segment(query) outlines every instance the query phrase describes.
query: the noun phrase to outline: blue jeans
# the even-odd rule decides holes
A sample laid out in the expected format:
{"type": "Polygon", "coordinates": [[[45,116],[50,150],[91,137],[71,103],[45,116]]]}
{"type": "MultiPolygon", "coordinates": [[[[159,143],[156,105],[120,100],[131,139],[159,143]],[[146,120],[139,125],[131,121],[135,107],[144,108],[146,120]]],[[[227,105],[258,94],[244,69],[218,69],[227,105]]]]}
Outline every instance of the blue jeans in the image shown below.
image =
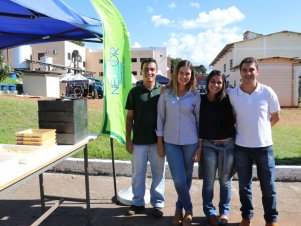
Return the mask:
{"type": "Polygon", "coordinates": [[[144,198],[146,186],[145,184],[146,182],[147,162],[150,162],[152,177],[152,181],[150,191],[150,201],[152,206],[161,208],[164,207],[164,202],[165,180],[165,157],[160,157],[157,153],[157,144],[152,144],[150,145],[134,145],[132,157],[132,190],[133,194],[132,205],[140,206],[144,206],[145,204],[144,198]]]}
{"type": "Polygon", "coordinates": [[[183,208],[188,212],[192,212],[192,204],[190,195],[189,191],[192,183],[192,175],[194,162],[193,161],[193,157],[196,150],[198,146],[198,143],[186,145],[177,145],[168,143],[164,143],[166,155],[169,167],[174,183],[178,195],[178,199],[176,203],[176,210],[181,212],[183,208]]]}
{"type": "Polygon", "coordinates": [[[266,222],[276,222],[278,213],[276,209],[276,199],[275,176],[275,163],[272,146],[257,148],[249,148],[238,146],[236,145],[235,151],[235,155],[236,167],[238,175],[239,183],[239,192],[240,196],[242,217],[245,218],[251,219],[254,213],[254,209],[252,201],[252,165],[254,160],[256,164],[258,177],[259,179],[262,192],[262,200],[264,211],[264,217],[266,222]]]}
{"type": "Polygon", "coordinates": [[[202,161],[201,164],[203,175],[203,186],[202,190],[203,206],[203,211],[207,217],[214,215],[218,215],[212,201],[214,194],[214,184],[217,170],[218,168],[218,177],[220,186],[219,209],[219,215],[227,215],[229,214],[231,195],[231,187],[232,175],[234,164],[234,139],[230,139],[225,141],[219,142],[204,140],[203,143],[202,161]]]}

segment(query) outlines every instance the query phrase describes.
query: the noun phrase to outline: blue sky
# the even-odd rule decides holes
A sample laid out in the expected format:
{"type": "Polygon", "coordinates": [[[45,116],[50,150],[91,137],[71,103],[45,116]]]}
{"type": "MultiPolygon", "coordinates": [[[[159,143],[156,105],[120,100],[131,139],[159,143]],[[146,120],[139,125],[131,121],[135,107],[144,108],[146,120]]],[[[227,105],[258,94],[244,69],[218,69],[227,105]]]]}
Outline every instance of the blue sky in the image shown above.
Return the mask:
{"type": "MultiPolygon", "coordinates": [[[[301,0],[288,0],[290,1],[276,0],[271,1],[263,0],[198,0],[180,0],[176,1],[166,0],[111,0],[115,5],[123,17],[130,35],[130,42],[132,47],[166,47],[170,56],[174,58],[178,57],[192,61],[194,65],[198,65],[202,64],[207,67],[226,44],[233,42],[242,40],[242,34],[247,30],[262,34],[268,34],[286,30],[297,32],[301,32],[301,0]]],[[[89,0],[62,0],[65,2],[78,13],[95,18],[99,18],[89,0]]],[[[87,44],[85,46],[95,49],[101,49],[103,45],[87,44]]]]}

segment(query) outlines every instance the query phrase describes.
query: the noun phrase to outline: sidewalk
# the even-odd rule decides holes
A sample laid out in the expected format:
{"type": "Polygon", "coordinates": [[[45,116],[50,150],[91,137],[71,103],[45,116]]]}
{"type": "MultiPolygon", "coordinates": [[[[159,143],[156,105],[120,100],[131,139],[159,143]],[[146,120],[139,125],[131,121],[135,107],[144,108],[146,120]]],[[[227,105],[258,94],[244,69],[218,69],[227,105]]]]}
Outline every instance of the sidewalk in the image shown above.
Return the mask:
{"type": "MultiPolygon", "coordinates": [[[[163,218],[156,220],[147,215],[149,209],[146,209],[146,214],[141,214],[129,217],[126,214],[128,207],[114,204],[111,200],[114,195],[113,177],[109,176],[90,176],[91,217],[91,225],[96,226],[141,226],[145,225],[160,226],[170,225],[171,220],[174,212],[176,197],[176,193],[171,179],[166,179],[166,199],[163,218]]],[[[17,188],[4,197],[0,195],[0,226],[27,226],[34,222],[41,214],[40,207],[40,199],[38,177],[36,177],[17,188]]],[[[279,221],[279,226],[296,226],[300,225],[301,213],[301,182],[277,182],[279,221]]],[[[45,194],[50,195],[58,195],[81,198],[85,198],[84,175],[68,174],[44,173],[45,194]]],[[[51,226],[77,226],[86,225],[85,213],[85,205],[81,203],[65,202],[40,225],[51,226]]],[[[191,192],[194,209],[194,214],[193,225],[207,225],[201,206],[201,191],[202,181],[194,178],[191,192]]],[[[261,202],[261,193],[258,181],[254,181],[253,186],[255,214],[252,226],[264,226],[263,213],[261,202]]],[[[238,191],[238,184],[236,180],[233,183],[230,220],[229,226],[237,225],[241,218],[239,209],[240,207],[238,191]]],[[[117,176],[117,191],[122,190],[131,186],[131,177],[117,176]]],[[[215,194],[218,194],[218,184],[216,180],[215,194]]],[[[151,179],[147,179],[147,186],[149,186],[151,179]]],[[[49,208],[51,202],[46,204],[49,208]]],[[[145,207],[150,208],[149,204],[145,207]]],[[[217,199],[215,196],[215,204],[217,199]]]]}

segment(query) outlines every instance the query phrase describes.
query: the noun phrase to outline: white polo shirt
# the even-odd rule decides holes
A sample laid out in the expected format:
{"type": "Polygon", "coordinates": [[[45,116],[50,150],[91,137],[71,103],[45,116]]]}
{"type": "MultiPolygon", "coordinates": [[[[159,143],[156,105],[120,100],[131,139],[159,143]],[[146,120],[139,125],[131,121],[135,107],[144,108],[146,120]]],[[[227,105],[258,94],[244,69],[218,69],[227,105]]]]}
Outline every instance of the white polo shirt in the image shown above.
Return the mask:
{"type": "Polygon", "coordinates": [[[272,133],[270,121],[271,113],[280,112],[280,105],[276,93],[269,87],[265,85],[258,83],[256,89],[250,94],[243,92],[239,86],[233,89],[229,89],[228,91],[231,103],[235,112],[236,118],[236,144],[240,146],[253,148],[269,146],[273,144],[272,139],[272,133]]]}

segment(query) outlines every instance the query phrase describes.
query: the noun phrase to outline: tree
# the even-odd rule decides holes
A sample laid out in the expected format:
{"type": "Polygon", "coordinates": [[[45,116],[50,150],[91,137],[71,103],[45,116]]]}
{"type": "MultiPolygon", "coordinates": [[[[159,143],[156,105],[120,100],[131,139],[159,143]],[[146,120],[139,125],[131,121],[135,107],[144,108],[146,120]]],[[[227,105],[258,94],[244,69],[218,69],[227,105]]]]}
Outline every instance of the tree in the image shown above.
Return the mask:
{"type": "Polygon", "coordinates": [[[197,76],[201,74],[204,75],[206,75],[206,67],[204,65],[200,65],[198,66],[194,66],[194,71],[196,75],[197,76]]]}
{"type": "MultiPolygon", "coordinates": [[[[205,75],[206,73],[206,69],[204,65],[198,65],[200,66],[196,66],[192,67],[194,68],[194,73],[197,77],[200,73],[201,74],[205,75]]],[[[176,65],[183,59],[179,58],[171,58],[171,73],[173,73],[174,69],[175,71],[176,65]]]]}
{"type": "Polygon", "coordinates": [[[71,42],[80,46],[84,47],[85,43],[81,41],[71,41],[71,42]]]}
{"type": "Polygon", "coordinates": [[[171,66],[170,70],[172,74],[174,70],[175,70],[176,66],[182,59],[180,58],[171,58],[171,66]]]}
{"type": "Polygon", "coordinates": [[[9,75],[10,69],[9,65],[4,62],[3,59],[2,51],[0,49],[0,82],[2,81],[9,75]]]}

